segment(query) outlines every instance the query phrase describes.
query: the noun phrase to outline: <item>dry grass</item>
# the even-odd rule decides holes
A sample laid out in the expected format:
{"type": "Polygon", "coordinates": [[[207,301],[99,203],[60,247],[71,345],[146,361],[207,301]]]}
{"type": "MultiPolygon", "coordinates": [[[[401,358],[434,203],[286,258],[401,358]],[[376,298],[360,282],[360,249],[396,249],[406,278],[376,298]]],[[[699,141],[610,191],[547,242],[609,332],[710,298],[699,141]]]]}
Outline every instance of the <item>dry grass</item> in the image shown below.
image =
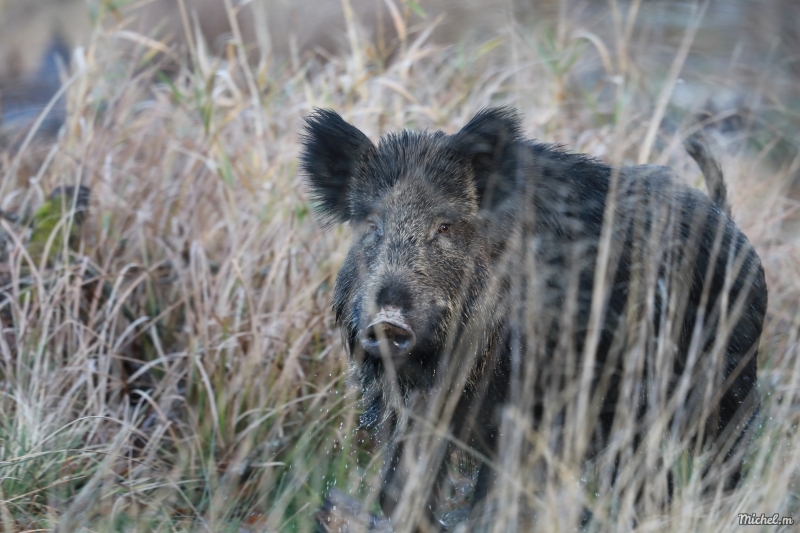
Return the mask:
{"type": "MultiPolygon", "coordinates": [[[[376,484],[376,464],[365,433],[357,431],[357,394],[345,387],[346,357],[329,311],[330,291],[348,243],[345,228],[323,233],[313,221],[297,168],[299,122],[315,106],[334,108],[372,137],[404,127],[456,130],[479,109],[490,104],[514,104],[524,112],[527,134],[609,159],[668,163],[699,185],[699,173],[680,149],[680,136],[695,125],[690,113],[667,105],[683,64],[680,51],[673,50],[674,68],[646,78],[632,66],[625,47],[572,27],[566,18],[558,32],[529,32],[511,27],[498,39],[444,48],[427,44],[424,31],[412,33],[385,68],[370,60],[369,47],[352,31],[353,53],[325,61],[310,57],[294,68],[273,60],[248,67],[234,45],[224,60],[212,58],[200,46],[179,57],[179,71],[170,78],[157,77],[150,47],[123,56],[114,44],[115,26],[96,30],[90,46],[78,52],[66,92],[69,116],[58,138],[27,143],[20,136],[0,154],[0,209],[18,217],[1,221],[8,252],[0,267],[2,335],[0,341],[0,527],[4,531],[309,531],[326,490],[335,487],[365,499],[376,484]],[[50,239],[49,258],[33,257],[26,248],[30,232],[24,221],[55,187],[78,183],[92,188],[89,212],[73,248],[63,239],[50,239]],[[586,86],[587,73],[604,58],[607,71],[597,86],[586,86]],[[676,134],[661,128],[664,114],[681,126],[676,134]]],[[[799,279],[800,237],[789,229],[799,205],[787,196],[798,161],[771,157],[773,147],[792,142],[775,129],[753,127],[727,146],[723,160],[736,219],[759,252],[767,272],[771,303],[759,362],[764,424],[749,457],[747,477],[733,495],[701,502],[692,491],[638,518],[637,531],[729,531],[740,511],[800,517],[798,497],[800,370],[799,279]]],[[[573,530],[593,495],[579,477],[530,490],[542,505],[537,525],[540,531],[573,530]]],[[[600,530],[628,531],[631,517],[615,511],[613,500],[601,500],[607,512],[600,530]]],[[[66,231],[76,221],[67,215],[56,231],[66,231]]],[[[757,122],[766,105],[751,108],[757,122]]]]}

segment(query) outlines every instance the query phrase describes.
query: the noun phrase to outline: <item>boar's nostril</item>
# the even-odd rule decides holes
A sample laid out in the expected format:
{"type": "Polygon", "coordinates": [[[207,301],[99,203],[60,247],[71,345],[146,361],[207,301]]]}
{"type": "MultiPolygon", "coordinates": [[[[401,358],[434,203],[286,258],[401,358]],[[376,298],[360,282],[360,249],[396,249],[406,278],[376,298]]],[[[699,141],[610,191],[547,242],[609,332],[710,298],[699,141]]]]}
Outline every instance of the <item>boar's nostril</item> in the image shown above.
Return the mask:
{"type": "Polygon", "coordinates": [[[413,348],[415,344],[415,335],[411,330],[404,326],[391,322],[382,321],[373,323],[362,332],[360,340],[362,346],[366,353],[372,357],[379,358],[384,354],[391,358],[395,358],[403,356],[409,353],[413,348]]]}
{"type": "Polygon", "coordinates": [[[391,340],[397,348],[403,351],[406,351],[410,345],[413,339],[413,334],[404,330],[400,332],[395,333],[394,338],[391,340]]]}

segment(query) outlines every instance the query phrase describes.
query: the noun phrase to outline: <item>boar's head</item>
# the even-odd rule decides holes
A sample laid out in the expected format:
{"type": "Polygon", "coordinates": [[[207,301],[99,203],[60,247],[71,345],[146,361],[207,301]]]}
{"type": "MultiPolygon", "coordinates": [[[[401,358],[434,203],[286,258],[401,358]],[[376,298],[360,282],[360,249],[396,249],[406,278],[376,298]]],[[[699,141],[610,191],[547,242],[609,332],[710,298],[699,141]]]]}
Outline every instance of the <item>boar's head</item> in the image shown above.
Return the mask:
{"type": "MultiPolygon", "coordinates": [[[[503,207],[514,194],[514,170],[521,142],[519,120],[511,110],[500,108],[482,111],[458,133],[404,131],[385,135],[377,145],[333,111],[317,110],[306,119],[301,163],[318,216],[325,224],[348,223],[352,229],[352,244],[335,283],[333,308],[363,388],[368,387],[387,375],[394,375],[401,391],[432,388],[437,369],[474,314],[492,315],[485,296],[491,285],[491,263],[503,242],[503,207]]],[[[492,334],[482,334],[485,342],[492,334]]],[[[454,364],[461,364],[454,354],[454,364]]]]}

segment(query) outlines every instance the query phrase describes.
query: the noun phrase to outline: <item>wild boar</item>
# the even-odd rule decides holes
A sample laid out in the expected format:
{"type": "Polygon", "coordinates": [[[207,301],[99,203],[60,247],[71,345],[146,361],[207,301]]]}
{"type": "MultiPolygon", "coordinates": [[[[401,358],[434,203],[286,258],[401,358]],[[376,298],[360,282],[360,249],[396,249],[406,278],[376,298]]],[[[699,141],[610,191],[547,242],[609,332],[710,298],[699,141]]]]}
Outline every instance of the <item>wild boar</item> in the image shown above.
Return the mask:
{"type": "MultiPolygon", "coordinates": [[[[334,287],[333,309],[352,363],[352,373],[362,389],[365,412],[361,420],[388,449],[380,501],[385,515],[399,524],[408,512],[399,509],[410,470],[401,462],[407,443],[400,437],[424,417],[444,420],[449,434],[486,458],[495,459],[501,430],[500,409],[513,401],[538,424],[543,420],[556,391],[577,391],[556,409],[588,427],[574,446],[588,459],[606,446],[622,402],[638,421],[650,420],[648,413],[672,406],[665,432],[693,436],[731,466],[726,484],[736,484],[743,445],[758,419],[757,351],[767,304],[764,270],[754,249],[729,216],[721,173],[703,144],[693,139],[686,147],[702,168],[715,201],[681,183],[667,167],[643,166],[614,168],[592,158],[523,138],[519,115],[511,108],[483,109],[457,134],[408,130],[385,135],[377,145],[331,110],[315,110],[306,120],[300,162],[319,218],[324,224],[349,223],[353,240],[334,287]]],[[[488,462],[482,461],[473,500],[480,502],[498,481],[488,462]]],[[[436,527],[436,482],[424,499],[427,527],[436,527]]],[[[426,467],[437,481],[443,476],[443,451],[426,467]]],[[[635,442],[641,442],[642,430],[636,430],[635,442]]]]}

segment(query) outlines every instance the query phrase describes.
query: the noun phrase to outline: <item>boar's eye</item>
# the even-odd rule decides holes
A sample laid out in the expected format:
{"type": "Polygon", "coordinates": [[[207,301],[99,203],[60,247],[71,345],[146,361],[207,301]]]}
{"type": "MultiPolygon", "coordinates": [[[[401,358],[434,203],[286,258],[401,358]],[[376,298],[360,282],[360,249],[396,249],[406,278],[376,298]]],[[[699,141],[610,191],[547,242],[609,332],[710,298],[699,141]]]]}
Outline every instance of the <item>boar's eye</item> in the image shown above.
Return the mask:
{"type": "Polygon", "coordinates": [[[378,223],[374,220],[369,219],[365,222],[367,222],[367,232],[371,234],[375,233],[379,235],[381,234],[381,232],[378,223]]]}
{"type": "Polygon", "coordinates": [[[444,223],[446,224],[440,224],[437,230],[437,233],[440,234],[446,235],[450,234],[451,228],[451,224],[450,224],[444,223]]]}

